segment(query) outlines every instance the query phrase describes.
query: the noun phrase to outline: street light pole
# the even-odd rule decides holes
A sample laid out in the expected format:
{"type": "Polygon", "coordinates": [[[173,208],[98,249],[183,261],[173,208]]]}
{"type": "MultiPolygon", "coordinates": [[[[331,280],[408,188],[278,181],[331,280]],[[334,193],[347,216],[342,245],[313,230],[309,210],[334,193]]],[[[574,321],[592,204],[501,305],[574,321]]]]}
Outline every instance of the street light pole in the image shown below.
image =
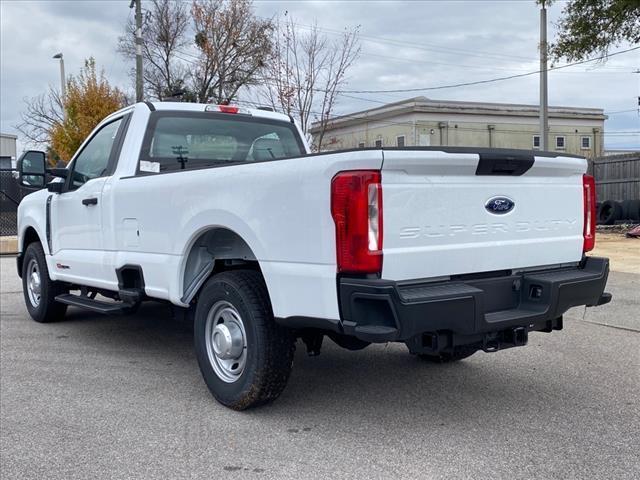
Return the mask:
{"type": "Polygon", "coordinates": [[[143,42],[142,37],[142,15],[141,0],[131,0],[130,8],[133,8],[135,3],[135,18],[136,28],[135,32],[136,54],[136,102],[143,102],[143,70],[142,47],[143,42]]]}
{"type": "Polygon", "coordinates": [[[540,110],[539,114],[540,122],[540,150],[545,151],[549,149],[548,140],[548,131],[549,127],[548,120],[548,103],[547,66],[548,55],[547,34],[547,12],[544,0],[541,2],[540,19],[540,110]]]}
{"type": "Polygon", "coordinates": [[[66,81],[64,65],[64,61],[63,54],[60,52],[53,56],[54,59],[59,59],[60,70],[61,88],[61,99],[63,103],[63,112],[64,118],[66,121],[66,110],[64,107],[64,100],[66,96],[66,81]]]}
{"type": "Polygon", "coordinates": [[[66,86],[65,77],[64,62],[63,53],[59,53],[53,56],[54,59],[59,59],[60,68],[61,88],[61,93],[62,97],[65,97],[66,93],[66,86]]]}

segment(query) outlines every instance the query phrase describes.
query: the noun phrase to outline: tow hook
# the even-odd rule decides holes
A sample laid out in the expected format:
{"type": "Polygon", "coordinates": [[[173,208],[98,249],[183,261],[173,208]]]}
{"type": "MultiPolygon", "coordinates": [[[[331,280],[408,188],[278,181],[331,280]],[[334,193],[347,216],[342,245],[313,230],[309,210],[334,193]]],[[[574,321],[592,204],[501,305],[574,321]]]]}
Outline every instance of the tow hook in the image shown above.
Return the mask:
{"type": "Polygon", "coordinates": [[[507,343],[511,343],[515,346],[523,346],[527,344],[528,340],[528,332],[526,327],[517,327],[507,331],[505,336],[511,338],[506,338],[507,343]]]}
{"type": "Polygon", "coordinates": [[[528,343],[528,331],[526,327],[515,327],[515,328],[503,331],[497,334],[488,334],[484,336],[482,349],[486,352],[489,353],[495,352],[502,349],[514,347],[523,346],[528,343]]]}
{"type": "Polygon", "coordinates": [[[483,340],[483,348],[482,346],[483,351],[484,351],[488,353],[497,352],[500,348],[500,343],[497,338],[489,338],[486,334],[483,340]]]}

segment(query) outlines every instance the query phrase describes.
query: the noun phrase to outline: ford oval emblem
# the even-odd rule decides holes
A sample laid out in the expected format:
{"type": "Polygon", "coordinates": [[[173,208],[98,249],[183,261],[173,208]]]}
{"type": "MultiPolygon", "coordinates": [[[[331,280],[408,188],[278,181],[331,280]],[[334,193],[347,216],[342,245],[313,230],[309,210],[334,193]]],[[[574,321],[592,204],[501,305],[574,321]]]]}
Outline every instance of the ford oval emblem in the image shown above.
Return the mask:
{"type": "Polygon", "coordinates": [[[507,197],[493,197],[487,201],[485,205],[485,209],[490,213],[499,215],[509,213],[515,206],[515,202],[507,197]]]}

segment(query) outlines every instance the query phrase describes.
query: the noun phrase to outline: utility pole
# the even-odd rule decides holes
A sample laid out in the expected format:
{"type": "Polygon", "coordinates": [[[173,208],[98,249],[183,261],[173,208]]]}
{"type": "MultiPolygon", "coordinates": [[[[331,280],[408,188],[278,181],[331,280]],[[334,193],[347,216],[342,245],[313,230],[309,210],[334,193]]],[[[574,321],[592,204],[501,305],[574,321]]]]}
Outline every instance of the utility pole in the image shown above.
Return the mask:
{"type": "Polygon", "coordinates": [[[545,0],[541,2],[540,19],[540,106],[540,111],[539,115],[540,121],[540,150],[545,151],[549,149],[548,140],[548,131],[549,127],[548,116],[548,103],[547,66],[548,56],[547,33],[547,13],[545,0]]]}
{"type": "Polygon", "coordinates": [[[135,7],[135,15],[136,29],[135,33],[136,49],[136,102],[140,102],[143,101],[143,72],[142,49],[142,15],[141,0],[131,0],[130,7],[131,8],[135,7]]]}
{"type": "Polygon", "coordinates": [[[66,96],[66,81],[64,63],[63,53],[60,52],[53,56],[54,59],[59,59],[60,68],[61,90],[61,99],[63,103],[63,115],[66,120],[66,110],[64,107],[64,100],[66,96]]]}

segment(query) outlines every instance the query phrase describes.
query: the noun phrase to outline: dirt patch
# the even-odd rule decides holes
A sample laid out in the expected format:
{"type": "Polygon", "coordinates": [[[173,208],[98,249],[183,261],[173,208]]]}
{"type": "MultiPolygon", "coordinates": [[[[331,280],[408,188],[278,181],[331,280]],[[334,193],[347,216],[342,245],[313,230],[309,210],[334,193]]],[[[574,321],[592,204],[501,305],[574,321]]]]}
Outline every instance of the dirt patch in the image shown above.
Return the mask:
{"type": "Polygon", "coordinates": [[[634,238],[627,238],[621,233],[598,233],[596,236],[596,247],[589,255],[607,257],[610,259],[610,270],[615,271],[640,274],[640,239],[634,238]]]}

